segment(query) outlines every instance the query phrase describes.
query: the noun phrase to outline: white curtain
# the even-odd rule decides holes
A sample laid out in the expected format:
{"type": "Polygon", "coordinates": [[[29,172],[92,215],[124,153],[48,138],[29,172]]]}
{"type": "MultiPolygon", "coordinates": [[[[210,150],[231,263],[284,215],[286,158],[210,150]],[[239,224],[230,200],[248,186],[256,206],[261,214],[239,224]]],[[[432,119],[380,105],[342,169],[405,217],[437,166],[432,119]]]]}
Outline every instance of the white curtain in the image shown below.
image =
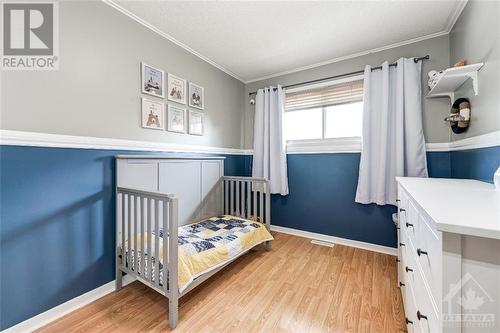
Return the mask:
{"type": "Polygon", "coordinates": [[[271,193],[278,193],[282,195],[288,195],[287,165],[286,160],[286,143],[283,134],[283,121],[285,101],[285,93],[280,85],[277,89],[273,88],[259,89],[256,96],[255,103],[254,138],[254,145],[252,177],[263,177],[269,180],[271,193]]]}
{"type": "Polygon", "coordinates": [[[421,62],[414,63],[413,58],[406,59],[402,58],[397,61],[397,66],[389,66],[388,62],[384,62],[381,70],[372,71],[370,66],[365,66],[364,81],[364,103],[362,148],[356,197],[355,201],[364,204],[375,203],[379,205],[396,204],[397,188],[395,177],[399,176],[422,177],[428,177],[427,168],[426,153],[422,122],[421,91],[421,62]]]}

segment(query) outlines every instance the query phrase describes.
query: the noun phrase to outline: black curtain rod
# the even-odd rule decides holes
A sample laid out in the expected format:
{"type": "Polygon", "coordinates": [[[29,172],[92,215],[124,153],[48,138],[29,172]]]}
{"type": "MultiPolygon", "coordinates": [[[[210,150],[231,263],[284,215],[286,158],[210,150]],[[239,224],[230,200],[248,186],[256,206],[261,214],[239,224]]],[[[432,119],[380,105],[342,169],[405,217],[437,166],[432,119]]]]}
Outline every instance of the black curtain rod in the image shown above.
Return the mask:
{"type": "MultiPolygon", "coordinates": [[[[364,73],[364,70],[361,70],[348,73],[333,76],[325,78],[307,81],[289,85],[282,87],[285,88],[289,88],[298,86],[330,80],[338,78],[351,76],[364,73]]],[[[425,56],[413,58],[414,62],[416,63],[420,61],[429,59],[430,57],[429,55],[425,55],[425,56]]],[[[382,69],[382,65],[377,67],[374,67],[370,70],[377,70],[382,69]]],[[[257,93],[256,91],[249,93],[249,96],[253,95],[257,93]]],[[[391,66],[397,66],[397,63],[392,63],[388,65],[391,66]]],[[[278,88],[274,88],[275,91],[278,88]]]]}

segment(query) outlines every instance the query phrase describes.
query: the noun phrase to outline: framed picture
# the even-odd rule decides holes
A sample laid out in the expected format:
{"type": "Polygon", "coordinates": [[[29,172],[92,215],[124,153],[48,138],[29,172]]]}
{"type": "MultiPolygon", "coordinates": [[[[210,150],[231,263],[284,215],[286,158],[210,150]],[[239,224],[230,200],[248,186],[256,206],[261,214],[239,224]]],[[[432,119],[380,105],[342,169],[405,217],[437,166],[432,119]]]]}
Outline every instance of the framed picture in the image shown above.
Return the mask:
{"type": "Polygon", "coordinates": [[[164,104],[159,102],[153,101],[143,98],[142,99],[142,115],[141,119],[142,127],[150,129],[164,130],[165,126],[164,119],[164,104]]]}
{"type": "Polygon", "coordinates": [[[189,106],[195,108],[202,109],[203,111],[204,107],[204,88],[198,85],[191,82],[189,82],[189,106]]]}
{"type": "Polygon", "coordinates": [[[189,134],[194,135],[203,135],[204,129],[203,119],[203,115],[201,112],[193,111],[189,110],[189,134]]]}
{"type": "Polygon", "coordinates": [[[142,84],[142,93],[147,94],[158,97],[164,98],[164,82],[165,76],[164,71],[141,62],[142,84]]]}
{"type": "Polygon", "coordinates": [[[172,105],[168,105],[167,124],[167,130],[173,132],[181,133],[185,133],[186,131],[186,110],[172,105]]]}
{"type": "Polygon", "coordinates": [[[176,102],[182,104],[186,104],[186,80],[182,79],[171,74],[168,74],[167,92],[167,96],[168,100],[176,102]]]}

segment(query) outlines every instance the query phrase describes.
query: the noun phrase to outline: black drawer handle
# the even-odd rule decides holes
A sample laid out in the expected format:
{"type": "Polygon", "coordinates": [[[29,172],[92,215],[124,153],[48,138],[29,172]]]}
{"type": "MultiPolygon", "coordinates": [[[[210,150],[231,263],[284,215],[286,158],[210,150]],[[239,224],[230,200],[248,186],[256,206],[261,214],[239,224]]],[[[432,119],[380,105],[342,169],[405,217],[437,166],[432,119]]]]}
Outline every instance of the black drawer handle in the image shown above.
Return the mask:
{"type": "Polygon", "coordinates": [[[400,202],[401,200],[400,199],[396,199],[396,202],[400,202]]]}
{"type": "Polygon", "coordinates": [[[425,251],[424,251],[419,248],[418,247],[417,252],[418,256],[424,255],[428,255],[429,254],[425,251]]]}
{"type": "Polygon", "coordinates": [[[417,313],[417,317],[419,321],[420,320],[423,319],[428,320],[427,316],[423,315],[418,309],[417,313]]]}
{"type": "Polygon", "coordinates": [[[408,228],[409,227],[413,227],[413,224],[406,222],[406,227],[408,228]]]}
{"type": "Polygon", "coordinates": [[[405,244],[400,242],[399,245],[401,246],[405,246],[405,244]]]}
{"type": "Polygon", "coordinates": [[[412,269],[407,266],[406,266],[405,270],[407,271],[405,272],[413,272],[413,269],[412,269]]]}
{"type": "Polygon", "coordinates": [[[401,287],[406,285],[405,284],[401,282],[399,282],[399,286],[401,287]]]}
{"type": "Polygon", "coordinates": [[[406,210],[402,208],[400,208],[399,211],[401,212],[405,212],[406,210]]]}
{"type": "Polygon", "coordinates": [[[406,324],[412,324],[414,323],[407,318],[405,318],[406,320],[406,324]]]}
{"type": "Polygon", "coordinates": [[[400,262],[400,260],[396,258],[396,262],[400,262]]]}
{"type": "Polygon", "coordinates": [[[396,227],[397,230],[400,230],[400,227],[396,227]]]}

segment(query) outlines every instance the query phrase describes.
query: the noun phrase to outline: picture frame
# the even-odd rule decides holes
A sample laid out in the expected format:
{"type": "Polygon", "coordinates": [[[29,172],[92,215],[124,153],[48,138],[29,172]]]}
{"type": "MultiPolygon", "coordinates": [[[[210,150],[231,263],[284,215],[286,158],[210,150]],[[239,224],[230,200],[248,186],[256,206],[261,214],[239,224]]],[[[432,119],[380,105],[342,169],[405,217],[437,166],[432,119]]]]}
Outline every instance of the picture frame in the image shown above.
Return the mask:
{"type": "Polygon", "coordinates": [[[186,104],[186,94],[187,96],[186,87],[186,80],[183,79],[172,74],[168,74],[167,85],[167,100],[175,102],[181,104],[186,104]]]}
{"type": "Polygon", "coordinates": [[[165,72],[160,69],[147,64],[141,61],[141,93],[161,98],[165,98],[165,72]]]}
{"type": "Polygon", "coordinates": [[[142,98],[141,103],[141,125],[143,128],[159,130],[164,130],[165,126],[165,115],[164,104],[160,102],[155,101],[146,99],[147,98],[142,98]]]}
{"type": "Polygon", "coordinates": [[[201,112],[197,111],[189,110],[189,131],[188,131],[190,135],[197,135],[201,136],[204,135],[204,114],[201,112]]]}
{"type": "Polygon", "coordinates": [[[186,109],[181,108],[173,105],[168,105],[167,114],[167,131],[179,133],[186,133],[186,109]]]}
{"type": "Polygon", "coordinates": [[[204,109],[204,89],[203,87],[191,82],[189,82],[189,94],[188,98],[189,102],[189,106],[195,108],[202,110],[204,109]]]}

